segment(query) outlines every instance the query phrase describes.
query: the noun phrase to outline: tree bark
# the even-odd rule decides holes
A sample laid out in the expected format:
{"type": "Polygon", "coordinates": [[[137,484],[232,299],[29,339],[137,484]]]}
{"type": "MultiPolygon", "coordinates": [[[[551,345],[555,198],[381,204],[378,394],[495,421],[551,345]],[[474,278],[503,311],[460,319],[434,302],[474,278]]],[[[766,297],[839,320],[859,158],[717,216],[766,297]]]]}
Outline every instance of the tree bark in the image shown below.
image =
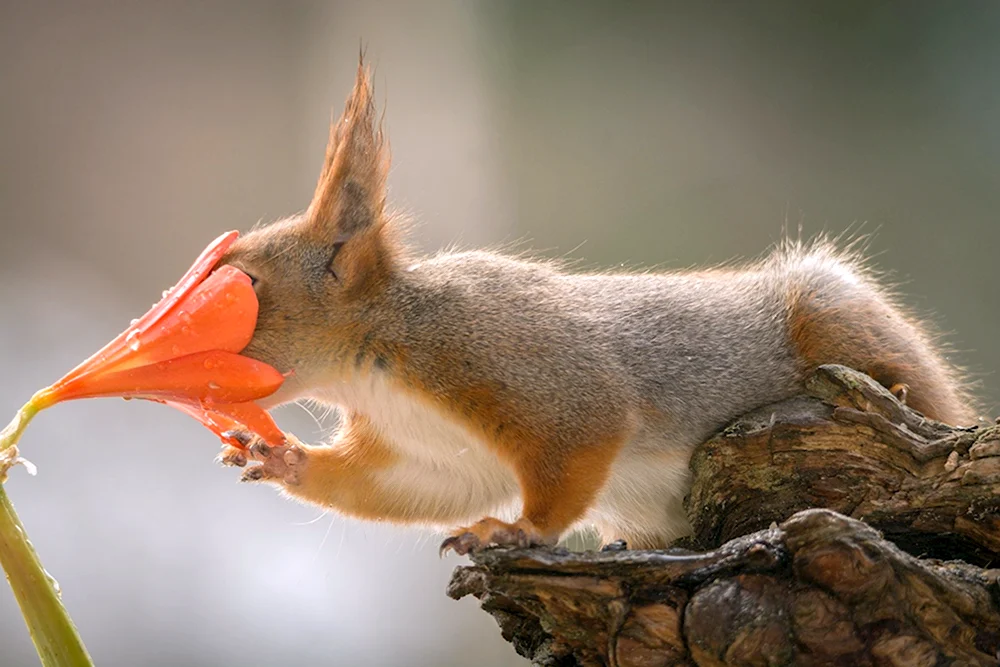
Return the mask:
{"type": "Polygon", "coordinates": [[[695,479],[686,506],[695,531],[692,543],[708,549],[732,538],[782,520],[801,509],[823,506],[862,520],[884,532],[885,537],[913,554],[962,559],[975,564],[992,563],[1000,552],[1000,427],[957,428],[931,421],[900,404],[892,394],[865,375],[840,366],[824,366],[806,383],[809,395],[750,412],[695,450],[691,464],[695,479]]]}
{"type": "Polygon", "coordinates": [[[1000,562],[1000,427],[956,428],[928,420],[904,406],[870,378],[840,366],[820,368],[807,384],[807,395],[750,412],[696,449],[692,459],[693,483],[686,507],[695,533],[681,542],[701,550],[632,551],[573,553],[562,549],[490,550],[472,556],[474,566],[457,568],[448,591],[453,598],[475,595],[498,622],[504,637],[538,666],[595,665],[636,666],[687,665],[1000,665],[1000,570],[987,568],[1000,562]]]}

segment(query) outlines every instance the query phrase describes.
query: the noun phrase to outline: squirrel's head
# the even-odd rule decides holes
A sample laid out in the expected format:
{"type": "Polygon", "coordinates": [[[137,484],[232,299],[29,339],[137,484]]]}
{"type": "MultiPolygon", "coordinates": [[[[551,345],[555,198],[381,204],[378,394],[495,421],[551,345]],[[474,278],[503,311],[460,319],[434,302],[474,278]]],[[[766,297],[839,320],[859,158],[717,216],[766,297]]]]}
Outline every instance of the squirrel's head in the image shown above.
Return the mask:
{"type": "Polygon", "coordinates": [[[355,359],[370,337],[373,313],[402,257],[396,236],[398,224],[386,209],[386,182],[390,159],[375,108],[369,70],[361,62],[354,87],[341,118],[332,124],[324,164],[311,204],[304,213],[259,228],[239,238],[221,262],[241,269],[252,278],[259,302],[259,313],[254,336],[244,354],[268,363],[283,372],[293,372],[271,403],[287,402],[308,394],[310,389],[355,359]]]}

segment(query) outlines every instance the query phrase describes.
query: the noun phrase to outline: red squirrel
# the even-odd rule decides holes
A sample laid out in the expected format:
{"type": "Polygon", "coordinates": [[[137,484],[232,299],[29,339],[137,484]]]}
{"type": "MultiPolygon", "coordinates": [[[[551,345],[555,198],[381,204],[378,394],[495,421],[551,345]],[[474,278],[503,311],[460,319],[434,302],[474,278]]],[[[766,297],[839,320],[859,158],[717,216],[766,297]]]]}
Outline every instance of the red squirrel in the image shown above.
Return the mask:
{"type": "Polygon", "coordinates": [[[632,548],[661,548],[690,530],[683,506],[692,449],[739,414],[802,392],[804,379],[820,364],[843,364],[865,372],[927,417],[955,424],[971,424],[976,414],[961,374],[942,355],[924,324],[905,313],[856,256],[825,242],[785,242],[764,259],[738,267],[663,273],[571,273],[554,264],[477,250],[416,257],[403,244],[400,218],[386,206],[386,183],[390,160],[367,69],[362,62],[342,116],[333,124],[318,185],[306,212],[261,227],[240,238],[222,260],[250,274],[260,303],[255,336],[244,353],[292,374],[265,407],[307,398],[340,409],[343,421],[330,443],[308,446],[289,434],[287,445],[275,448],[241,433],[250,454],[230,447],[219,457],[224,464],[246,466],[242,480],[271,483],[293,498],[361,519],[440,527],[451,531],[441,548],[463,554],[492,545],[551,545],[574,528],[596,528],[604,542],[623,540],[632,548]]]}

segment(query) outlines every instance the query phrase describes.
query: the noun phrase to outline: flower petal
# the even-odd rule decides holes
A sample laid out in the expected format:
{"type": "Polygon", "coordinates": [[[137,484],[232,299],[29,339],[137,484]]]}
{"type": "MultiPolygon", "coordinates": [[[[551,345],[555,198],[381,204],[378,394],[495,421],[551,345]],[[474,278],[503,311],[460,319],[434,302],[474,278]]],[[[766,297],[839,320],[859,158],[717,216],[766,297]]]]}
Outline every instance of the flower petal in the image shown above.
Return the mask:
{"type": "Polygon", "coordinates": [[[270,414],[265,410],[256,404],[251,402],[212,405],[209,414],[216,418],[220,415],[228,417],[237,423],[242,425],[252,432],[263,438],[266,443],[275,446],[280,446],[286,443],[286,438],[284,434],[277,426],[270,414]]]}
{"type": "Polygon", "coordinates": [[[225,443],[240,449],[245,448],[241,442],[234,437],[226,435],[227,432],[244,429],[246,427],[225,414],[215,413],[205,409],[198,405],[174,401],[160,401],[165,404],[192,416],[213,432],[225,443]]]}
{"type": "Polygon", "coordinates": [[[163,318],[178,303],[205,279],[240,234],[236,231],[230,231],[216,238],[201,254],[176,285],[165,293],[164,297],[130,327],[67,374],[60,382],[68,381],[100,368],[113,366],[133,352],[129,347],[127,338],[135,331],[142,332],[149,329],[163,318]]]}
{"type": "Polygon", "coordinates": [[[239,231],[230,231],[218,237],[204,250],[191,267],[174,287],[169,290],[162,300],[142,317],[134,326],[142,332],[158,322],[195,287],[202,283],[239,235],[239,231]]]}
{"type": "Polygon", "coordinates": [[[253,403],[225,404],[216,404],[210,408],[188,403],[169,401],[163,401],[168,405],[188,414],[196,419],[213,432],[225,443],[240,449],[245,449],[244,445],[235,438],[225,434],[230,431],[246,429],[256,434],[273,446],[280,446],[286,442],[284,434],[277,426],[269,414],[261,407],[253,403]]]}
{"type": "MultiPolygon", "coordinates": [[[[223,266],[211,274],[193,290],[156,324],[145,330],[134,329],[126,337],[126,346],[132,351],[114,366],[114,370],[146,365],[207,350],[221,350],[236,353],[245,348],[253,336],[258,310],[258,302],[249,276],[232,266],[223,266]]],[[[102,366],[100,372],[106,372],[109,368],[102,366]]]]}
{"type": "Polygon", "coordinates": [[[252,339],[258,313],[258,302],[249,276],[230,265],[212,271],[239,234],[230,231],[213,241],[183,277],[162,299],[126,330],[53,385],[37,393],[31,400],[38,410],[64,400],[108,396],[145,399],[168,404],[195,417],[227,443],[243,446],[225,431],[248,428],[274,446],[285,443],[285,437],[268,413],[252,401],[275,393],[285,378],[271,366],[238,354],[252,339]]]}
{"type": "Polygon", "coordinates": [[[285,378],[273,367],[253,359],[222,350],[208,350],[148,365],[110,372],[98,372],[54,386],[51,390],[53,402],[86,398],[118,396],[129,398],[160,398],[194,402],[237,403],[259,399],[274,393],[285,378]]]}

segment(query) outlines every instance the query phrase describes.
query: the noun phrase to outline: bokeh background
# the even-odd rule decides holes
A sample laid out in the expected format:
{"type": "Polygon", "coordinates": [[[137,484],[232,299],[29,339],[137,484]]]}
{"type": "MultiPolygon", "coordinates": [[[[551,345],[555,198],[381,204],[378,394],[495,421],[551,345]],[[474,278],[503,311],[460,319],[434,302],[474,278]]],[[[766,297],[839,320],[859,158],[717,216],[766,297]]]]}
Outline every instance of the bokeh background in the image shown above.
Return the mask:
{"type": "MultiPolygon", "coordinates": [[[[11,414],[26,398],[103,344],[160,296],[216,234],[299,210],[307,203],[318,173],[330,117],[350,88],[362,39],[376,68],[395,160],[390,182],[392,199],[420,220],[413,240],[422,247],[510,243],[595,266],[679,267],[760,254],[784,229],[875,232],[876,263],[904,282],[909,304],[935,317],[978,380],[988,414],[995,414],[1000,395],[996,258],[1000,240],[1000,4],[991,1],[614,3],[517,1],[337,2],[278,1],[62,2],[4,0],[0,10],[0,413],[11,414]]],[[[22,450],[41,470],[35,479],[16,469],[7,487],[99,665],[522,665],[474,601],[452,602],[443,592],[456,558],[437,559],[438,535],[343,520],[282,500],[270,489],[239,486],[233,472],[212,465],[217,442],[191,419],[158,405],[107,400],[68,404],[42,416],[28,431],[22,450]]],[[[0,665],[33,665],[36,659],[12,597],[0,589],[0,665]]],[[[279,422],[308,440],[329,429],[293,405],[278,412],[279,422]]]]}

